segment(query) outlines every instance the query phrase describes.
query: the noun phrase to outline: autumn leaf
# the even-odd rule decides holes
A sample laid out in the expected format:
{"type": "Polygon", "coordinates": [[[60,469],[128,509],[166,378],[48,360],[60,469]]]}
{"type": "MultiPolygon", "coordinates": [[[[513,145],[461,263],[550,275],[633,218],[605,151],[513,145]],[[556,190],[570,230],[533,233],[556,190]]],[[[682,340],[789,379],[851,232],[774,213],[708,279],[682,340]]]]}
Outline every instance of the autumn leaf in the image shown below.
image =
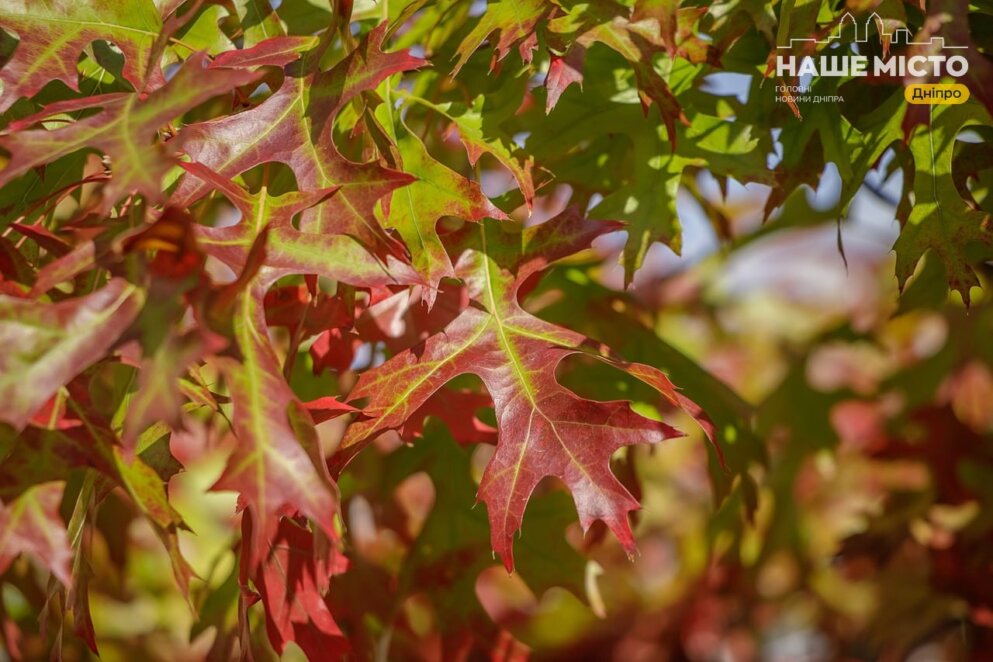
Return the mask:
{"type": "Polygon", "coordinates": [[[481,443],[496,444],[498,430],[476,416],[479,409],[491,407],[493,403],[489,395],[465,389],[459,390],[444,387],[427,399],[421,407],[409,417],[400,432],[401,436],[406,440],[412,441],[423,438],[425,427],[425,421],[432,417],[442,420],[455,440],[459,443],[465,445],[481,443]]]}
{"type": "Polygon", "coordinates": [[[237,491],[256,522],[254,540],[249,541],[248,565],[252,570],[261,563],[267,548],[265,541],[272,522],[289,507],[290,512],[298,511],[314,520],[329,536],[334,534],[334,516],[337,511],[336,499],[330,480],[319,467],[320,451],[315,436],[305,428],[313,425],[283,378],[281,367],[268,338],[257,291],[250,290],[241,296],[235,312],[234,331],[243,362],[224,360],[221,365],[229,384],[235,409],[234,432],[238,440],[225,470],[212,489],[237,491]]]}
{"type": "Polygon", "coordinates": [[[267,233],[264,265],[261,265],[266,287],[282,276],[290,274],[311,274],[322,275],[360,286],[378,285],[384,283],[421,282],[415,273],[403,263],[390,255],[380,261],[349,235],[296,230],[291,221],[295,215],[334,195],[339,190],[335,187],[306,193],[293,192],[273,197],[265,187],[253,196],[239,186],[198,163],[189,163],[182,166],[189,172],[210,183],[242,212],[242,219],[238,224],[224,228],[197,227],[198,240],[204,251],[239,271],[245,267],[252,249],[264,229],[267,233]]]}
{"type": "Polygon", "coordinates": [[[679,2],[675,0],[644,0],[635,4],[630,20],[635,23],[648,19],[657,22],[659,27],[659,35],[669,57],[681,56],[693,62],[702,62],[711,58],[713,46],[694,29],[695,25],[708,10],[704,7],[679,7],[679,2]]]}
{"type": "MultiPolygon", "coordinates": [[[[319,274],[365,286],[397,283],[396,276],[351,237],[298,231],[291,224],[292,216],[335,193],[337,189],[270,196],[264,188],[254,196],[200,164],[185,164],[187,171],[212,184],[244,213],[240,223],[223,229],[199,228],[200,242],[205,252],[242,271],[254,269],[231,308],[232,330],[240,360],[223,358],[219,362],[231,392],[234,407],[233,430],[238,441],[226,468],[212,489],[237,491],[253,519],[255,539],[247,542],[246,563],[252,573],[264,560],[267,536],[272,535],[280,515],[299,512],[315,521],[328,537],[335,535],[334,518],[337,508],[334,488],[327,474],[309,413],[288,385],[268,332],[264,308],[267,289],[280,277],[287,274],[319,274]]],[[[321,417],[339,415],[353,410],[344,407],[336,411],[325,411],[321,417]]],[[[401,266],[392,271],[403,274],[401,266]]]]}
{"type": "Polygon", "coordinates": [[[123,437],[125,444],[129,445],[145,430],[157,422],[164,422],[173,429],[183,428],[182,409],[186,396],[181,390],[180,385],[190,366],[195,364],[203,355],[206,349],[198,338],[190,337],[181,338],[167,337],[165,341],[144,360],[140,370],[138,389],[130,402],[124,424],[123,437]]]}
{"type": "MultiPolygon", "coordinates": [[[[314,535],[289,519],[282,518],[274,535],[269,541],[264,561],[256,570],[250,570],[249,574],[265,608],[267,633],[275,651],[281,655],[287,642],[295,642],[311,660],[329,656],[340,657],[349,652],[351,648],[346,637],[338,627],[320,590],[333,575],[342,573],[347,568],[347,561],[338,551],[332,551],[329,559],[318,558],[314,535]]],[[[246,537],[253,538],[252,531],[246,531],[246,537]]]]}
{"type": "MultiPolygon", "coordinates": [[[[281,274],[277,266],[262,266],[262,271],[250,279],[233,303],[232,315],[233,333],[240,360],[222,358],[219,363],[228,383],[234,406],[233,430],[238,441],[225,470],[212,489],[237,491],[254,519],[255,540],[247,541],[246,563],[252,572],[264,560],[267,536],[271,535],[280,515],[299,512],[315,521],[328,536],[335,536],[334,519],[337,508],[336,497],[307,408],[289,388],[268,332],[264,307],[265,291],[281,274]]],[[[244,256],[237,257],[245,269],[252,261],[251,253],[266,245],[267,228],[252,228],[252,217],[246,217],[241,231],[255,235],[244,256]]],[[[380,284],[396,282],[385,271],[379,270],[368,276],[358,275],[352,279],[364,284],[380,284]]],[[[331,407],[326,403],[313,405],[320,418],[324,419],[355,411],[349,407],[331,407]]],[[[363,260],[375,263],[374,259],[356,244],[364,258],[337,263],[352,273],[362,274],[360,265],[363,260]]],[[[291,272],[309,271],[291,254],[291,272]]],[[[342,256],[335,253],[316,252],[313,256],[324,260],[342,256]]],[[[265,248],[261,264],[271,265],[269,254],[265,248]]]]}
{"type": "Polygon", "coordinates": [[[675,52],[675,46],[677,19],[680,3],[676,0],[642,0],[634,7],[631,19],[636,22],[647,19],[654,19],[658,24],[661,39],[666,46],[667,52],[672,56],[675,52]]]}
{"type": "Polygon", "coordinates": [[[107,475],[113,475],[115,471],[114,461],[93,443],[93,439],[79,425],[63,430],[46,430],[30,426],[18,435],[4,434],[0,438],[0,451],[3,455],[3,465],[0,469],[0,498],[7,500],[17,497],[32,485],[56,481],[58,477],[80,467],[91,467],[107,475]]]}
{"type": "Polygon", "coordinates": [[[453,217],[466,221],[478,221],[485,217],[506,218],[505,214],[491,203],[482,193],[478,183],[469,180],[436,161],[427,151],[422,141],[409,131],[398,118],[394,118],[388,104],[382,104],[383,116],[401,158],[404,170],[418,178],[414,182],[395,191],[389,207],[390,211],[386,225],[397,229],[411,253],[413,267],[421,273],[429,284],[436,286],[442,278],[454,277],[454,270],[437,231],[437,224],[443,217],[453,217]]]}
{"type": "MultiPolygon", "coordinates": [[[[363,90],[371,89],[394,73],[420,67],[424,62],[404,52],[385,53],[381,50],[386,28],[385,23],[369,33],[350,56],[328,71],[301,73],[294,63],[286,64],[284,81],[275,93],[259,105],[241,113],[189,126],[184,132],[183,150],[193,159],[223,177],[230,178],[267,161],[281,162],[292,168],[301,191],[306,192],[338,187],[338,194],[304,213],[301,226],[305,230],[325,234],[349,234],[377,253],[402,255],[402,247],[379,226],[375,219],[374,208],[379,200],[397,188],[413,181],[410,175],[384,167],[375,162],[355,163],[344,158],[334,144],[331,130],[336,114],[363,90]]],[[[189,204],[210,190],[201,180],[185,178],[173,199],[179,204],[189,204]]],[[[225,66],[241,65],[239,61],[219,59],[218,64],[225,66]]],[[[262,42],[254,50],[269,53],[268,42],[262,42]]],[[[249,58],[246,66],[255,65],[260,61],[249,58]]]]}
{"type": "Polygon", "coordinates": [[[487,106],[490,102],[482,97],[478,97],[471,106],[459,103],[436,104],[417,96],[408,96],[411,101],[436,111],[451,122],[451,126],[458,136],[466,150],[470,165],[475,166],[483,154],[491,155],[512,173],[516,180],[527,204],[531,206],[535,193],[535,186],[533,177],[534,159],[513,142],[512,137],[491,122],[484,121],[487,106]]]}
{"type": "Polygon", "coordinates": [[[109,157],[112,176],[103,190],[103,206],[106,211],[126,193],[138,192],[153,200],[162,200],[161,179],[175,162],[172,154],[179,146],[179,142],[162,143],[155,140],[158,131],[176,117],[213,97],[253,81],[257,76],[251,72],[207,67],[206,56],[198,53],[186,61],[167,84],[143,98],[137,94],[107,94],[51,104],[39,113],[18,121],[7,128],[7,134],[0,139],[0,147],[12,155],[12,159],[0,173],[0,186],[6,185],[32,168],[68,155],[85,148],[98,149],[109,157]],[[98,113],[53,130],[26,128],[39,123],[57,113],[100,108],[98,113]]]}
{"type": "Polygon", "coordinates": [[[4,572],[19,554],[28,553],[37,559],[60,581],[66,586],[70,585],[69,567],[71,559],[65,525],[58,514],[63,494],[63,484],[52,482],[35,485],[7,504],[0,504],[0,573],[4,572]]]}
{"type": "Polygon", "coordinates": [[[46,303],[0,295],[0,337],[8,351],[0,359],[0,397],[6,404],[0,412],[0,418],[19,429],[66,383],[89,366],[104,357],[117,339],[137,316],[144,299],[142,291],[121,279],[115,279],[93,294],[56,303],[46,303]]]}
{"type": "Polygon", "coordinates": [[[10,59],[0,71],[0,79],[4,86],[0,111],[4,111],[21,97],[32,97],[53,80],[60,81],[73,90],[80,90],[77,63],[80,53],[94,41],[105,40],[115,45],[124,55],[122,76],[140,92],[152,65],[149,55],[163,25],[155,4],[150,0],[141,0],[126,4],[111,0],[82,0],[78,2],[34,2],[30,0],[11,0],[0,7],[0,28],[14,33],[19,40],[10,59]]]}
{"type": "Polygon", "coordinates": [[[528,497],[546,475],[561,478],[572,492],[583,528],[588,529],[596,519],[606,522],[631,554],[635,546],[626,514],[639,505],[611,473],[608,464],[613,451],[630,444],[658,442],[679,434],[670,425],[636,414],[626,402],[598,402],[580,398],[557,383],[554,371],[566,356],[586,351],[651,384],[672,407],[678,405],[675,389],[658,369],[629,364],[597,352],[596,346],[582,336],[527,314],[516,300],[522,283],[552,262],[587,247],[594,238],[619,227],[614,223],[592,223],[571,209],[544,224],[516,233],[494,221],[464,231],[455,272],[464,279],[476,304],[467,308],[439,334],[362,375],[350,398],[367,402],[362,408],[373,419],[351,425],[341,446],[346,452],[383,431],[398,428],[437,390],[457,375],[471,373],[481,377],[494,402],[499,433],[497,451],[484,473],[477,497],[488,506],[493,547],[509,569],[513,568],[512,538],[521,524],[528,497]]]}
{"type": "Polygon", "coordinates": [[[553,9],[553,4],[539,0],[500,0],[488,4],[479,21],[458,47],[456,51],[457,59],[451,74],[456,76],[468,59],[481,45],[484,41],[494,33],[500,34],[495,43],[494,65],[505,58],[512,48],[516,46],[523,62],[530,62],[537,47],[537,24],[553,9]]]}
{"type": "MultiPolygon", "coordinates": [[[[284,213],[280,221],[280,210],[300,208],[299,195],[288,194],[289,201],[276,199],[272,232],[274,248],[270,251],[269,226],[258,227],[259,214],[249,213],[264,204],[263,196],[252,202],[244,191],[221,179],[214,179],[220,189],[248,211],[242,222],[222,233],[206,234],[203,248],[240,269],[248,269],[255,260],[260,271],[251,277],[235,300],[231,312],[232,330],[240,360],[224,358],[218,362],[227,380],[234,405],[234,433],[239,441],[214,489],[237,491],[254,518],[257,538],[249,543],[248,566],[254,570],[263,560],[266,538],[282,513],[298,511],[314,520],[329,536],[334,534],[333,518],[337,510],[334,490],[325,468],[309,414],[284,379],[282,367],[269,336],[264,307],[265,292],[284,273],[321,273],[367,285],[396,282],[372,256],[347,236],[328,236],[299,232],[290,226],[291,210],[284,213]],[[333,240],[340,240],[355,247],[344,251],[333,240]],[[318,244],[306,243],[305,235],[310,235],[318,244]],[[333,243],[321,246],[322,239],[333,243]]],[[[210,174],[194,167],[193,171],[210,178],[210,174]]]]}
{"type": "MultiPolygon", "coordinates": [[[[713,446],[709,464],[715,499],[720,502],[727,498],[732,490],[749,491],[755,488],[748,471],[752,465],[764,465],[767,461],[765,447],[749,423],[755,410],[731,388],[670,343],[660,337],[650,328],[651,310],[630,293],[617,291],[592,282],[593,265],[581,264],[553,272],[540,283],[532,295],[537,299],[550,290],[562,295],[536,311],[543,319],[560,324],[572,323],[585,334],[599,339],[629,360],[644,364],[665,366],[667,374],[680,388],[679,392],[703,408],[712,424],[713,446]],[[621,319],[615,313],[619,308],[629,312],[621,319]]],[[[588,381],[592,376],[583,372],[576,379],[588,381]]]]}
{"type": "Polygon", "coordinates": [[[551,112],[566,89],[574,83],[581,86],[583,79],[583,68],[585,57],[585,48],[581,46],[572,46],[564,56],[551,55],[546,82],[547,95],[546,100],[546,114],[551,112]]]}

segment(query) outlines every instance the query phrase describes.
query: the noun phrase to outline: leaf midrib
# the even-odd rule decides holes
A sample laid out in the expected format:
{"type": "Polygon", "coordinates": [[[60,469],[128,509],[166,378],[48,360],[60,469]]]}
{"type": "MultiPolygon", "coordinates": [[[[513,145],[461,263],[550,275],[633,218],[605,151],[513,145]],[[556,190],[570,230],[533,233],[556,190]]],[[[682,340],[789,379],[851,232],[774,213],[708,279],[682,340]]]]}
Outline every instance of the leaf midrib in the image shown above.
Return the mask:
{"type": "Polygon", "coordinates": [[[5,18],[15,21],[22,20],[39,22],[44,23],[61,23],[73,25],[78,25],[86,27],[95,26],[100,26],[114,30],[119,30],[129,32],[133,32],[150,37],[154,39],[158,37],[158,33],[151,31],[124,25],[97,20],[83,20],[45,16],[40,16],[32,14],[13,14],[0,12],[0,18],[5,18]]]}
{"type": "MultiPolygon", "coordinates": [[[[510,357],[515,376],[523,388],[531,405],[531,409],[526,434],[515,462],[509,495],[513,495],[518,483],[524,459],[532,437],[533,419],[535,412],[545,419],[561,447],[570,460],[589,481],[591,485],[599,487],[590,475],[586,468],[571,451],[559,433],[554,421],[545,414],[538,405],[530,384],[527,379],[524,367],[516,350],[506,333],[505,325],[499,314],[490,271],[493,265],[488,255],[485,223],[479,225],[484,262],[485,287],[490,305],[491,319],[497,328],[497,336],[504,353],[510,357]]],[[[511,508],[503,508],[503,520],[501,528],[505,531],[511,508]]]]}

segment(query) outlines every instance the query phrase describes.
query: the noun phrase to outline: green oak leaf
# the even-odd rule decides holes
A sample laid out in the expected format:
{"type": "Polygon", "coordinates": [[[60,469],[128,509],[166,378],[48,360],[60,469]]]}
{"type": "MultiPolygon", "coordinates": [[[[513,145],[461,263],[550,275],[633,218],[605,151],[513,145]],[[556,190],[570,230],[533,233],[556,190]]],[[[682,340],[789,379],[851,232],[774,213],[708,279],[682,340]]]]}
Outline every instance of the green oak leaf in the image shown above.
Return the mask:
{"type": "Polygon", "coordinates": [[[975,116],[976,104],[946,105],[933,106],[929,124],[917,125],[910,138],[909,145],[915,168],[913,184],[914,205],[895,245],[897,278],[901,289],[913,273],[919,260],[931,250],[945,267],[950,287],[960,293],[967,306],[970,301],[970,289],[980,283],[971,265],[978,258],[993,255],[993,220],[987,213],[976,208],[962,199],[954,184],[953,165],[957,137],[964,127],[977,122],[975,116]]]}
{"type": "Polygon", "coordinates": [[[428,152],[422,141],[408,129],[399,118],[394,118],[389,103],[380,105],[378,113],[396,147],[402,162],[403,170],[417,178],[414,182],[394,191],[385,225],[397,229],[411,253],[411,264],[433,287],[443,278],[456,276],[443,243],[437,232],[437,222],[445,217],[454,217],[467,221],[478,221],[484,218],[506,218],[505,214],[488,200],[480,189],[479,184],[466,178],[435,160],[428,152]]]}

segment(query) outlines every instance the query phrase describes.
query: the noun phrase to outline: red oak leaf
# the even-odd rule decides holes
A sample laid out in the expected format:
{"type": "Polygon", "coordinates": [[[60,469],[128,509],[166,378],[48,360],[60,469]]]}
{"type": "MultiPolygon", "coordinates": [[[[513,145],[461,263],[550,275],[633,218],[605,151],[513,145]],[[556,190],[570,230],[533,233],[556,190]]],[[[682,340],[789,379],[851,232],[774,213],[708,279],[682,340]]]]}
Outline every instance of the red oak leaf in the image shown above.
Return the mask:
{"type": "Polygon", "coordinates": [[[3,94],[0,98],[0,111],[4,111],[20,98],[33,96],[51,81],[59,80],[73,90],[79,91],[79,76],[77,65],[80,53],[95,40],[105,40],[115,45],[124,54],[123,77],[139,90],[149,69],[151,52],[162,27],[160,15],[152,0],[139,0],[123,3],[112,0],[85,0],[46,2],[31,0],[7,0],[0,7],[0,27],[16,34],[19,40],[12,56],[0,72],[0,79],[3,83],[3,94]]]}
{"type": "MultiPolygon", "coordinates": [[[[266,629],[270,642],[277,653],[281,655],[287,642],[295,642],[304,652],[309,660],[340,659],[351,650],[348,640],[335,622],[321,591],[331,577],[347,570],[347,559],[334,549],[325,557],[317,552],[314,535],[288,518],[281,518],[273,536],[267,540],[267,550],[263,562],[256,568],[242,568],[243,576],[250,576],[265,608],[266,629]]],[[[243,528],[245,538],[254,538],[251,521],[246,518],[243,528]]]]}
{"type": "Polygon", "coordinates": [[[546,115],[554,108],[562,94],[573,82],[582,86],[583,76],[583,67],[586,49],[582,46],[575,45],[563,56],[552,55],[546,80],[547,95],[546,100],[546,115]]]}
{"type": "Polygon", "coordinates": [[[518,301],[519,289],[528,278],[539,273],[553,261],[583,250],[597,236],[621,227],[616,223],[597,223],[584,218],[573,208],[545,223],[519,232],[494,221],[466,228],[460,238],[456,273],[465,281],[474,302],[439,334],[362,375],[350,398],[367,401],[363,409],[372,419],[351,424],[342,443],[341,463],[364,442],[386,430],[400,428],[440,388],[458,374],[478,374],[493,400],[499,433],[496,452],[484,472],[477,497],[487,504],[493,546],[509,569],[513,567],[512,543],[531,493],[545,476],[557,476],[571,489],[584,530],[600,519],[612,529],[630,554],[635,546],[626,514],[640,506],[610,471],[610,458],[615,450],[631,444],[657,442],[679,434],[672,426],[636,414],[626,401],[600,402],[583,399],[556,382],[555,371],[564,358],[583,351],[656,387],[668,407],[682,407],[682,401],[664,374],[652,367],[624,362],[581,335],[543,321],[524,311],[518,301]]]}
{"type": "Polygon", "coordinates": [[[0,503],[0,574],[6,571],[15,557],[22,553],[29,553],[39,560],[67,587],[70,583],[70,567],[71,557],[65,525],[58,514],[63,494],[63,483],[51,482],[33,486],[6,505],[0,503]]]}
{"type": "Polygon", "coordinates": [[[271,196],[265,187],[254,195],[199,163],[183,163],[183,167],[229,199],[242,213],[242,220],[235,225],[222,228],[197,227],[198,239],[204,251],[239,271],[243,268],[257,238],[265,227],[268,231],[265,260],[261,271],[267,286],[286,274],[311,274],[322,275],[357,286],[366,287],[402,282],[419,283],[420,279],[407,265],[389,255],[382,261],[373,256],[359,243],[347,235],[297,230],[291,223],[295,215],[332,196],[341,194],[337,187],[306,192],[293,192],[278,196],[271,196]]]}
{"type": "Polygon", "coordinates": [[[266,325],[263,300],[268,287],[283,274],[321,273],[360,285],[380,286],[397,280],[355,241],[342,235],[330,236],[296,231],[287,218],[260,229],[258,215],[247,215],[238,225],[220,230],[201,228],[203,249],[237,268],[258,261],[260,269],[232,303],[230,318],[240,362],[226,357],[219,362],[231,391],[234,407],[233,428],[238,441],[225,470],[213,489],[237,491],[255,520],[266,524],[256,527],[256,540],[247,541],[247,564],[254,569],[260,562],[267,528],[278,514],[295,510],[314,520],[328,536],[334,535],[333,519],[338,507],[335,491],[327,474],[311,417],[289,387],[266,325]],[[268,235],[272,238],[263,254],[253,258],[268,235]]]}
{"type": "Polygon", "coordinates": [[[232,302],[229,317],[240,361],[223,357],[219,362],[229,386],[234,406],[233,429],[238,441],[225,470],[213,489],[237,491],[254,521],[263,523],[254,528],[255,539],[246,541],[246,562],[251,569],[261,564],[266,538],[280,513],[299,512],[315,521],[328,537],[334,535],[333,519],[338,507],[335,490],[328,476],[310,415],[289,387],[266,325],[264,301],[267,290],[281,276],[293,274],[319,274],[360,286],[376,287],[403,281],[406,272],[414,282],[420,281],[410,268],[390,256],[384,265],[351,237],[294,229],[292,216],[335,193],[335,188],[270,196],[265,187],[253,195],[201,164],[193,163],[183,167],[227,197],[243,214],[239,224],[221,229],[198,226],[198,238],[203,250],[249,278],[232,302]]]}
{"type": "Polygon", "coordinates": [[[0,186],[4,186],[31,169],[82,149],[95,148],[107,155],[113,175],[103,188],[103,209],[108,210],[125,194],[136,191],[152,200],[162,199],[162,178],[175,161],[172,154],[182,142],[182,138],[167,143],[155,142],[158,130],[178,116],[213,97],[255,80],[257,73],[242,70],[206,67],[206,55],[199,53],[190,57],[167,84],[146,96],[126,93],[108,94],[49,104],[42,112],[10,124],[0,142],[0,147],[11,154],[11,160],[0,173],[0,186]],[[98,113],[53,130],[25,129],[59,113],[100,108],[98,113]]]}
{"type": "Polygon", "coordinates": [[[104,356],[139,313],[144,297],[139,289],[121,279],[114,279],[101,289],[89,295],[52,304],[0,295],[0,343],[4,348],[0,358],[0,419],[21,429],[61,386],[104,356]]]}
{"type": "Polygon", "coordinates": [[[246,562],[253,570],[261,561],[266,545],[267,527],[278,515],[287,511],[298,511],[315,521],[328,536],[335,536],[334,517],[338,507],[335,491],[323,466],[323,459],[310,417],[283,377],[281,365],[268,336],[261,305],[262,293],[257,284],[239,297],[234,316],[234,334],[243,360],[222,359],[220,363],[228,383],[234,405],[233,428],[238,441],[223,473],[214,486],[214,490],[233,490],[240,494],[241,504],[249,510],[254,520],[265,524],[254,528],[255,539],[246,541],[246,562]]]}
{"type": "MultiPolygon", "coordinates": [[[[425,62],[404,52],[384,53],[381,49],[387,27],[384,23],[366,35],[354,51],[330,70],[301,75],[298,62],[286,66],[284,80],[279,89],[259,106],[238,114],[192,125],[184,129],[184,150],[196,161],[229,179],[257,165],[273,160],[291,167],[301,191],[315,191],[338,187],[338,194],[307,210],[301,221],[301,229],[322,234],[348,234],[378,253],[404,255],[403,246],[382,229],[375,220],[374,210],[377,202],[395,189],[414,180],[409,174],[383,167],[376,162],[355,163],[344,158],[333,143],[331,129],[337,113],[362,91],[372,89],[392,74],[422,66],[425,62]]],[[[178,204],[188,204],[209,192],[210,186],[202,181],[188,177],[181,183],[174,199],[178,204]]],[[[230,66],[239,62],[218,58],[217,66],[230,66]]],[[[267,41],[255,49],[268,48],[267,41]]]]}

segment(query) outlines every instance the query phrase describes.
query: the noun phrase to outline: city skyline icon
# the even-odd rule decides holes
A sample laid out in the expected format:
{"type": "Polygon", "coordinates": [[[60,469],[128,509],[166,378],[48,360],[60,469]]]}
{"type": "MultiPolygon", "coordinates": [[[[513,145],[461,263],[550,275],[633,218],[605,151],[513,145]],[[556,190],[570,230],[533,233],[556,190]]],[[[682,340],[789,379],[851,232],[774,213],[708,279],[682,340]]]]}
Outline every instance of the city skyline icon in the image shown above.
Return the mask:
{"type": "Polygon", "coordinates": [[[806,38],[791,38],[788,45],[778,45],[777,49],[792,49],[797,43],[814,43],[822,45],[828,45],[835,41],[842,41],[846,25],[850,24],[854,30],[855,36],[854,43],[868,43],[870,25],[875,21],[879,38],[888,40],[891,45],[924,46],[931,46],[938,45],[940,49],[966,49],[968,46],[950,45],[946,44],[944,37],[931,37],[927,42],[917,42],[911,41],[912,35],[908,28],[898,28],[892,32],[888,32],[882,18],[874,11],[866,20],[861,31],[859,21],[848,11],[840,19],[836,32],[821,40],[810,37],[806,38]]]}

